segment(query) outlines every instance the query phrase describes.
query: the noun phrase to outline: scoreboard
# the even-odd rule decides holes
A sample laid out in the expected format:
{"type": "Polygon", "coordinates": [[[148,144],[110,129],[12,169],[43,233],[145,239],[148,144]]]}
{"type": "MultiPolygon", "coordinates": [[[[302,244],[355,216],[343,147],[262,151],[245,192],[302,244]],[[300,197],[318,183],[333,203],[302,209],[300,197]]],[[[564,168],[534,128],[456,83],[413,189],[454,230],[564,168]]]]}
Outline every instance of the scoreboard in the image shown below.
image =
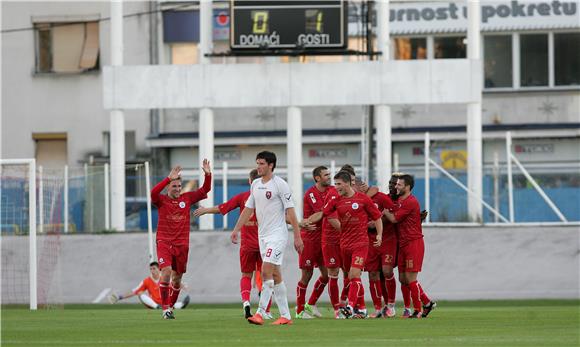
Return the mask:
{"type": "Polygon", "coordinates": [[[253,1],[241,0],[232,0],[230,8],[231,27],[230,44],[232,50],[261,50],[292,49],[301,50],[330,48],[334,49],[345,48],[347,44],[347,1],[315,0],[288,0],[284,1],[270,0],[253,1]]]}

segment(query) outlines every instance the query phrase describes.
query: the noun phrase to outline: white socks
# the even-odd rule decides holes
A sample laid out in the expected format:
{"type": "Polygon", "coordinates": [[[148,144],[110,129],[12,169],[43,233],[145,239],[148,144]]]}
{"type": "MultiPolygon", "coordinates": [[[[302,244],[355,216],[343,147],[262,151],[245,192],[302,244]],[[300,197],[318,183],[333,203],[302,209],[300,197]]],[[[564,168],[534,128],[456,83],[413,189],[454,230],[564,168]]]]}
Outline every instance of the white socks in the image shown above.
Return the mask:
{"type": "Polygon", "coordinates": [[[274,281],[272,278],[271,280],[267,280],[263,282],[262,290],[260,295],[259,306],[259,313],[263,316],[266,311],[274,290],[274,281]]]}
{"type": "Polygon", "coordinates": [[[150,308],[154,309],[158,307],[158,304],[151,298],[147,295],[146,294],[142,294],[140,295],[139,296],[139,300],[145,305],[150,308]]]}
{"type": "Polygon", "coordinates": [[[288,303],[287,296],[287,289],[284,282],[280,282],[280,283],[274,286],[274,297],[276,301],[279,310],[280,316],[289,319],[291,319],[288,303]]]}

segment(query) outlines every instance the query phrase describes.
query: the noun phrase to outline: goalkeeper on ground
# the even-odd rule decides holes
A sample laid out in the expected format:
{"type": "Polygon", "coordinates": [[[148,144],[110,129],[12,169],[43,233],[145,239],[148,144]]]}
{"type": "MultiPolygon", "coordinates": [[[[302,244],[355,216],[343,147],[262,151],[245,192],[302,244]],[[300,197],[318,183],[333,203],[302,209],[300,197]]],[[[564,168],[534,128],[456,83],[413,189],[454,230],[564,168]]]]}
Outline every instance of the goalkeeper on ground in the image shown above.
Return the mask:
{"type": "MultiPolygon", "coordinates": [[[[157,309],[161,308],[161,298],[159,286],[160,274],[159,264],[153,261],[150,265],[150,276],[146,277],[136,288],[131,291],[124,294],[118,294],[114,293],[109,296],[109,302],[113,304],[121,300],[129,298],[134,296],[138,296],[140,302],[148,308],[157,309]]],[[[182,309],[186,307],[190,300],[189,296],[187,294],[182,301],[175,302],[174,309],[182,309]]]]}

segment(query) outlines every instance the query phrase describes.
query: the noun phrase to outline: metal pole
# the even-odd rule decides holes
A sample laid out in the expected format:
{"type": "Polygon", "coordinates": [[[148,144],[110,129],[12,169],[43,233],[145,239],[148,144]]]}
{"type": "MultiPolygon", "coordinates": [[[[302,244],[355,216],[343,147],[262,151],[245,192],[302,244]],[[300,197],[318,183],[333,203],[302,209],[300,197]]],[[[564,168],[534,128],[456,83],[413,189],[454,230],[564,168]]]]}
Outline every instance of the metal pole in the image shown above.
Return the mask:
{"type": "Polygon", "coordinates": [[[153,246],[154,242],[153,241],[152,215],[151,206],[151,185],[150,174],[149,163],[147,160],[145,163],[146,195],[147,209],[148,231],[149,256],[150,262],[155,261],[155,258],[153,246]]]}
{"type": "Polygon", "coordinates": [[[30,310],[37,310],[37,254],[36,235],[37,231],[36,214],[36,163],[33,158],[29,163],[29,242],[29,268],[30,310]]]}
{"type": "Polygon", "coordinates": [[[68,212],[68,199],[69,197],[68,190],[69,192],[68,185],[69,174],[68,169],[68,165],[64,165],[64,189],[63,193],[64,197],[64,216],[63,221],[64,229],[64,233],[68,233],[68,221],[69,217],[68,212]]]}
{"type": "MultiPolygon", "coordinates": [[[[429,164],[430,160],[430,133],[426,131],[424,141],[424,155],[425,161],[424,165],[425,195],[425,209],[430,212],[430,168],[429,164]]],[[[428,213],[424,223],[430,223],[430,214],[432,213],[428,213]]]]}
{"type": "Polygon", "coordinates": [[[480,68],[476,69],[472,77],[474,79],[472,86],[477,89],[477,101],[468,104],[467,123],[468,179],[468,187],[478,198],[468,197],[468,207],[469,217],[472,222],[482,222],[482,210],[481,199],[483,190],[482,143],[482,121],[481,102],[482,86],[481,47],[480,16],[480,0],[467,0],[468,4],[468,58],[473,66],[477,64],[480,68]]]}
{"type": "MultiPolygon", "coordinates": [[[[392,123],[391,106],[382,104],[376,106],[377,152],[377,183],[380,188],[387,187],[392,171],[392,123]]],[[[376,1],[377,27],[377,48],[382,53],[379,57],[380,62],[388,62],[391,57],[390,51],[389,12],[390,5],[389,0],[376,1]]]]}
{"type": "Polygon", "coordinates": [[[565,217],[549,197],[545,193],[543,190],[537,183],[524,167],[515,156],[511,154],[512,159],[514,163],[518,166],[524,175],[527,179],[541,196],[550,207],[554,211],[561,221],[566,223],[569,221],[565,217]]]}
{"type": "MultiPolygon", "coordinates": [[[[125,231],[125,198],[126,194],[125,189],[125,129],[124,114],[122,110],[118,109],[114,109],[110,111],[110,150],[111,176],[111,220],[112,228],[118,231],[125,231]]],[[[114,67],[123,65],[123,0],[111,0],[111,65],[114,67]]]]}
{"type": "MultiPolygon", "coordinates": [[[[228,199],[228,162],[224,161],[222,165],[222,203],[225,203],[228,199]]],[[[223,216],[223,229],[227,229],[228,227],[228,221],[227,214],[223,216]]]]}
{"type": "MultiPolygon", "coordinates": [[[[204,158],[210,160],[211,165],[213,165],[214,153],[214,114],[212,109],[204,108],[200,110],[199,121],[199,159],[200,167],[204,158]]],[[[214,214],[207,214],[199,218],[199,228],[202,230],[210,230],[214,228],[214,214]]],[[[212,180],[212,188],[204,202],[207,206],[214,206],[214,180],[212,180]]],[[[203,170],[200,170],[199,183],[200,187],[205,177],[203,170]]]]}
{"type": "Polygon", "coordinates": [[[336,173],[336,162],[335,160],[331,160],[330,168],[331,178],[331,185],[334,185],[334,176],[336,173]]]}
{"type": "Polygon", "coordinates": [[[399,156],[397,152],[396,152],[394,153],[393,154],[393,168],[394,172],[399,172],[399,156]]]}
{"type": "Polygon", "coordinates": [[[104,167],[104,192],[105,214],[105,226],[106,230],[110,230],[111,226],[110,223],[110,202],[109,181],[109,164],[105,162],[104,167]]]}
{"type": "Polygon", "coordinates": [[[510,223],[515,223],[514,205],[513,188],[512,165],[512,157],[511,152],[512,142],[511,133],[509,130],[506,134],[506,162],[507,168],[508,190],[508,208],[509,212],[508,215],[510,223]]]}
{"type": "Polygon", "coordinates": [[[293,194],[295,207],[297,218],[301,219],[302,213],[302,198],[303,192],[302,165],[302,110],[297,107],[289,107],[287,110],[287,153],[288,163],[287,167],[288,173],[288,182],[293,194]]]}
{"type": "MultiPolygon", "coordinates": [[[[493,172],[493,180],[494,202],[494,208],[499,211],[499,205],[500,201],[499,196],[499,156],[497,150],[495,153],[494,151],[493,172]]],[[[497,224],[498,221],[498,217],[494,215],[494,220],[497,224]]]]}
{"type": "Polygon", "coordinates": [[[38,190],[38,197],[39,219],[38,230],[41,235],[44,231],[43,229],[44,223],[44,207],[43,198],[44,200],[43,191],[44,186],[43,181],[43,169],[42,165],[39,165],[38,170],[38,181],[39,185],[38,190]]]}

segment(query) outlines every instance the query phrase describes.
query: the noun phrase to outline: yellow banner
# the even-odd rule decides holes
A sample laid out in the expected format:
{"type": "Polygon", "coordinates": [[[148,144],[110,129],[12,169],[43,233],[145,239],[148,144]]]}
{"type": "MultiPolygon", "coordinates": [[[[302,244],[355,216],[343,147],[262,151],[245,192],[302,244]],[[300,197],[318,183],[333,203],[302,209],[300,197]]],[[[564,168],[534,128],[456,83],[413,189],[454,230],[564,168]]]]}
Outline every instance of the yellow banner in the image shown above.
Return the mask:
{"type": "Polygon", "coordinates": [[[443,168],[448,169],[461,170],[465,170],[467,166],[467,150],[445,150],[441,152],[440,157],[443,168]]]}

